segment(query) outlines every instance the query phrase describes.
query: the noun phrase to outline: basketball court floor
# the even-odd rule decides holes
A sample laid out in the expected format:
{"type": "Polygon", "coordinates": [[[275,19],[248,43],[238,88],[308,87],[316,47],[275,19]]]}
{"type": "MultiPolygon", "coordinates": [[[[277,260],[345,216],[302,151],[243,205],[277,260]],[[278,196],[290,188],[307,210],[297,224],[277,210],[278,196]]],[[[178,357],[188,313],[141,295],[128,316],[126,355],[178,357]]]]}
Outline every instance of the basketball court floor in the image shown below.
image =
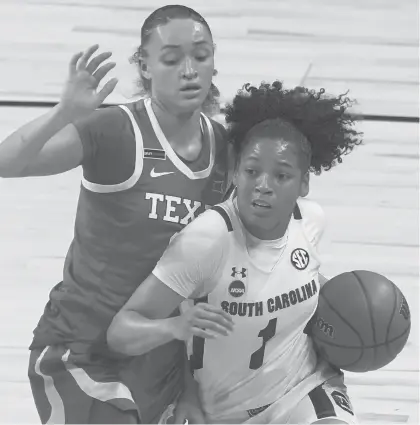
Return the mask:
{"type": "MultiPolygon", "coordinates": [[[[359,100],[354,110],[373,115],[418,116],[418,6],[414,0],[340,0],[304,0],[298,3],[291,0],[192,0],[181,3],[194,7],[208,19],[217,45],[216,62],[219,73],[216,82],[222,93],[222,100],[229,100],[242,83],[281,79],[289,86],[300,84],[337,93],[350,89],[349,95],[359,100]]],[[[329,277],[348,270],[365,269],[384,274],[398,285],[405,295],[411,308],[412,328],[407,346],[393,362],[379,371],[362,374],[347,373],[347,381],[351,398],[362,424],[419,423],[419,202],[418,123],[364,121],[358,125],[365,134],[365,144],[357,148],[341,165],[319,177],[313,177],[310,196],[324,207],[329,222],[324,249],[325,273],[329,277]]],[[[32,331],[43,309],[51,287],[61,279],[64,256],[71,240],[81,172],[76,170],[60,176],[17,180],[0,180],[0,423],[18,424],[39,422],[31,397],[27,376],[28,347],[32,331]]],[[[0,0],[0,100],[57,101],[66,73],[66,66],[71,54],[94,43],[113,51],[118,65],[113,75],[120,76],[120,83],[109,102],[128,102],[134,91],[135,70],[126,61],[138,43],[141,23],[151,10],[167,2],[144,0],[0,0]]],[[[43,113],[46,108],[4,107],[0,108],[0,140],[22,124],[43,113]]]]}

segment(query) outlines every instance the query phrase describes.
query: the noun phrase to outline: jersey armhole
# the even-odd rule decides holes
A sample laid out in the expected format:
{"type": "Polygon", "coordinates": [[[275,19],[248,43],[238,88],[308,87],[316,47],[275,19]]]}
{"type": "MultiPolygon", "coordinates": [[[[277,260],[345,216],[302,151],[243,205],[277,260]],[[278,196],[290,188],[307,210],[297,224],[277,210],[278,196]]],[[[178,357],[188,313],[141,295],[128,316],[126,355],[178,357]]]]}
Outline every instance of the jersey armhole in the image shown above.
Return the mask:
{"type": "MultiPolygon", "coordinates": [[[[208,284],[204,284],[203,288],[193,292],[189,299],[194,299],[195,303],[199,300],[198,302],[208,302],[208,296],[218,284],[218,279],[214,279],[216,271],[212,274],[212,283],[215,285],[210,287],[208,284]]],[[[233,227],[231,219],[227,211],[221,205],[217,205],[210,208],[209,210],[212,210],[219,214],[225,223],[228,234],[233,231],[233,227]]],[[[217,269],[220,275],[222,269],[217,269]]]]}
{"type": "Polygon", "coordinates": [[[133,114],[126,105],[118,105],[128,116],[131,122],[134,134],[136,150],[135,167],[134,171],[131,177],[125,181],[114,185],[104,185],[90,182],[82,175],[82,184],[84,188],[90,191],[98,193],[112,193],[127,190],[133,187],[137,182],[141,176],[143,168],[143,154],[144,154],[142,134],[133,114]]]}
{"type": "Polygon", "coordinates": [[[224,208],[219,205],[217,205],[209,209],[216,211],[215,212],[219,213],[225,222],[228,232],[232,232],[233,231],[233,227],[232,222],[228,214],[224,208]]]}
{"type": "MultiPolygon", "coordinates": [[[[318,233],[313,233],[311,229],[308,228],[308,219],[307,221],[308,213],[305,206],[296,204],[295,209],[293,213],[295,220],[300,220],[302,224],[302,228],[303,234],[305,238],[311,247],[318,253],[319,248],[319,244],[322,239],[322,235],[324,234],[325,229],[322,224],[318,233]],[[306,220],[302,217],[305,216],[306,220]],[[303,216],[302,213],[302,209],[303,211],[303,216]]],[[[318,206],[314,201],[305,200],[305,202],[311,202],[318,206]]],[[[314,222],[316,222],[316,226],[318,223],[315,218],[314,222]]],[[[313,225],[313,223],[310,224],[313,225]]]]}

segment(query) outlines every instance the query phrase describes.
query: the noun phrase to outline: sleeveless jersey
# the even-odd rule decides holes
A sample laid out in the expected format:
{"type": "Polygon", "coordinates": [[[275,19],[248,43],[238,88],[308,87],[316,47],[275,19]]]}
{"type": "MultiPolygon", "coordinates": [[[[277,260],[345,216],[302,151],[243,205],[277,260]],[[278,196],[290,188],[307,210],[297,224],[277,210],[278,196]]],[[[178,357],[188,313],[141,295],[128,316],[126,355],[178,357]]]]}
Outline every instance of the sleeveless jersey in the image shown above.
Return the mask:
{"type": "Polygon", "coordinates": [[[235,330],[227,337],[204,341],[203,359],[199,358],[198,344],[203,344],[203,340],[192,341],[193,368],[200,387],[206,410],[210,416],[220,411],[226,412],[230,409],[255,409],[273,402],[291,387],[314,371],[316,364],[316,357],[309,339],[302,331],[316,310],[319,290],[318,273],[320,265],[316,251],[308,241],[302,228],[302,218],[298,206],[289,224],[287,244],[278,262],[270,272],[260,270],[247,253],[245,235],[232,203],[228,201],[222,205],[230,235],[229,255],[226,259],[219,284],[205,297],[208,303],[221,307],[233,317],[235,330]]]}
{"type": "MultiPolygon", "coordinates": [[[[205,219],[210,219],[213,234],[218,234],[219,247],[212,253],[205,251],[201,267],[199,262],[192,267],[201,269],[196,273],[199,291],[185,288],[182,283],[178,284],[170,277],[180,274],[169,269],[176,263],[170,253],[165,253],[153,273],[166,284],[185,297],[195,298],[195,302],[206,302],[223,309],[230,314],[234,322],[234,330],[227,336],[220,336],[215,339],[204,339],[194,336],[188,347],[195,378],[199,384],[204,409],[209,419],[220,418],[236,412],[249,410],[257,414],[258,409],[274,402],[307,378],[315,373],[317,366],[317,358],[310,339],[303,330],[316,310],[320,286],[318,278],[320,263],[316,247],[308,236],[307,227],[314,227],[314,216],[319,215],[320,207],[311,201],[299,199],[286,233],[287,243],[272,270],[260,267],[248,253],[247,248],[246,231],[242,225],[233,201],[230,199],[213,208],[224,218],[217,223],[224,226],[228,235],[221,236],[215,225],[215,211],[208,211],[176,237],[167,250],[180,251],[185,245],[175,241],[190,229],[205,228],[205,219]]],[[[314,387],[324,381],[315,380],[314,387]]],[[[185,281],[186,274],[178,279],[185,281]]],[[[211,241],[207,240],[206,246],[211,246],[211,241]]],[[[324,229],[317,229],[318,235],[324,229]]],[[[188,300],[186,304],[191,306],[192,302],[188,300]]]]}
{"type": "MultiPolygon", "coordinates": [[[[123,130],[114,143],[126,146],[120,139],[129,140],[134,155],[132,176],[120,183],[102,185],[83,178],[75,222],[75,234],[65,261],[63,281],[51,291],[50,299],[35,331],[31,349],[53,344],[75,342],[95,346],[103,353],[105,332],[112,319],[138,286],[150,273],[166,247],[171,237],[207,208],[221,201],[224,194],[227,163],[223,126],[202,115],[203,148],[197,160],[188,163],[177,156],[162,131],[154,114],[149,99],[120,107],[125,111],[123,115],[119,107],[107,108],[111,118],[118,117],[123,121],[123,130]]],[[[112,167],[112,158],[107,159],[112,167]]]]}

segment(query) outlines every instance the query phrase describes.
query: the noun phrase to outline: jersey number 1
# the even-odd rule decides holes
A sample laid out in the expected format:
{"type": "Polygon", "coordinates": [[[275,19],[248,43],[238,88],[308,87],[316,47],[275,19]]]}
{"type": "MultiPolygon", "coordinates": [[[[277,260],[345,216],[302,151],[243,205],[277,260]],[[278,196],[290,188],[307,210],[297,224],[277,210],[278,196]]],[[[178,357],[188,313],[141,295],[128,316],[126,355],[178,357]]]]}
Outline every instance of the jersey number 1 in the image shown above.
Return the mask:
{"type": "MultiPolygon", "coordinates": [[[[190,361],[190,365],[192,373],[196,370],[204,368],[203,367],[204,347],[205,339],[197,336],[193,336],[192,347],[192,354],[189,359],[190,361]]],[[[201,302],[208,303],[208,296],[206,296],[201,298],[194,300],[194,305],[195,305],[201,302]]]]}
{"type": "Polygon", "coordinates": [[[249,367],[250,369],[255,370],[261,367],[263,363],[266,343],[272,338],[273,338],[276,332],[277,318],[274,318],[269,321],[268,325],[259,332],[258,337],[262,337],[262,346],[251,355],[249,367]]]}
{"type": "MultiPolygon", "coordinates": [[[[263,363],[266,343],[272,338],[273,338],[276,332],[277,318],[274,318],[269,321],[268,325],[259,332],[258,337],[262,337],[262,346],[251,355],[249,366],[250,369],[255,370],[261,367],[263,363]]],[[[194,336],[193,339],[193,346],[192,350],[193,354],[190,358],[192,370],[200,369],[203,367],[204,345],[205,339],[200,337],[194,336]]]]}

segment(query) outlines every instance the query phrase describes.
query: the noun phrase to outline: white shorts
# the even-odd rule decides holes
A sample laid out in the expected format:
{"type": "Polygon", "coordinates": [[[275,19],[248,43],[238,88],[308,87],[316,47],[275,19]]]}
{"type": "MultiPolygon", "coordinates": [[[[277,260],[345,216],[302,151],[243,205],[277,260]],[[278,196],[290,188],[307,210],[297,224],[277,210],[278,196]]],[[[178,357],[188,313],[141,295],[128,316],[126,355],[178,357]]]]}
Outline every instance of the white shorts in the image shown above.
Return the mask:
{"type": "Polygon", "coordinates": [[[277,401],[268,406],[258,407],[254,409],[222,417],[218,417],[214,423],[271,424],[311,424],[321,419],[330,418],[338,419],[345,424],[357,424],[358,422],[349,398],[347,394],[347,390],[344,384],[344,377],[342,373],[331,378],[320,385],[314,388],[304,397],[296,402],[296,397],[293,396],[293,390],[277,401]]]}
{"type": "Polygon", "coordinates": [[[330,418],[340,419],[344,424],[357,424],[358,422],[344,384],[342,375],[336,377],[332,378],[321,385],[313,389],[308,395],[304,397],[290,413],[287,418],[279,412],[277,415],[273,412],[271,423],[282,423],[280,417],[288,420],[283,423],[294,424],[311,424],[321,419],[330,418]]]}

